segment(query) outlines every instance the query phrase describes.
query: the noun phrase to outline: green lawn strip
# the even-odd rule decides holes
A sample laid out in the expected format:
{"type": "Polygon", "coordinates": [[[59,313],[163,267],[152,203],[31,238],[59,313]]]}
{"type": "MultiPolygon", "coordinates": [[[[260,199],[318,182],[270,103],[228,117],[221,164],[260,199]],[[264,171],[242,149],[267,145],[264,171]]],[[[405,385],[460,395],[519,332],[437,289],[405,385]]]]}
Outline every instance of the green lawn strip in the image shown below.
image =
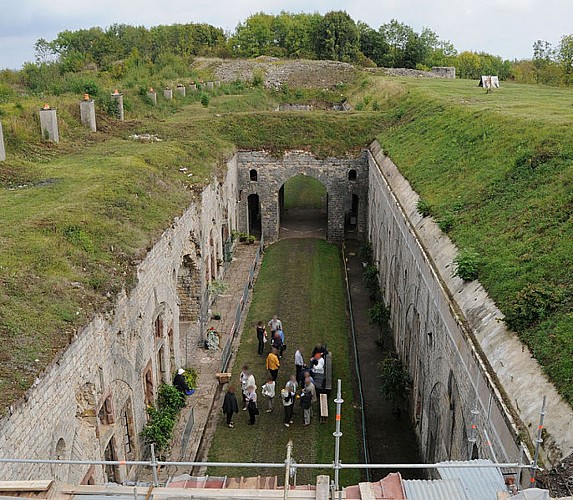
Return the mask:
{"type": "MultiPolygon", "coordinates": [[[[245,362],[253,369],[259,390],[260,406],[264,408],[264,399],[260,394],[260,389],[266,378],[264,359],[256,354],[255,324],[260,319],[266,322],[274,313],[278,313],[284,324],[287,348],[284,354],[278,380],[278,387],[283,386],[289,374],[294,372],[294,352],[299,344],[305,350],[306,358],[316,343],[326,341],[333,352],[334,376],[342,379],[345,403],[343,407],[341,459],[347,463],[360,461],[353,414],[352,376],[349,363],[349,344],[345,302],[339,248],[321,240],[305,239],[281,240],[267,249],[254,290],[253,300],[246,321],[244,331],[233,369],[233,384],[237,387],[240,368],[245,362]]],[[[236,427],[232,430],[226,427],[223,416],[219,416],[219,422],[209,454],[209,461],[280,462],[284,460],[288,440],[293,439],[293,456],[298,462],[332,463],[334,454],[335,407],[332,394],[329,399],[329,424],[320,424],[316,413],[310,427],[302,427],[302,410],[297,402],[295,408],[295,424],[284,428],[282,403],[277,399],[273,413],[261,412],[255,426],[247,426],[247,413],[242,411],[235,418],[236,427]]],[[[230,469],[210,468],[208,474],[235,476],[277,475],[282,478],[282,471],[267,469],[230,469]]],[[[297,475],[298,484],[313,483],[318,470],[307,471],[300,469],[297,475]]],[[[357,471],[342,471],[341,480],[346,484],[356,483],[360,478],[357,471]]]]}
{"type": "MultiPolygon", "coordinates": [[[[529,286],[542,292],[552,292],[562,299],[549,304],[542,316],[517,332],[530,348],[564,397],[573,405],[573,343],[573,258],[573,132],[551,119],[549,108],[536,111],[531,120],[458,104],[443,105],[447,98],[431,97],[416,88],[401,103],[395,124],[379,136],[380,143],[424,200],[430,204],[432,213],[437,221],[448,216],[452,223],[448,233],[460,248],[477,251],[481,257],[480,280],[503,312],[507,314],[522,290],[529,286]]],[[[492,99],[504,99],[505,87],[492,99]]],[[[526,311],[536,306],[534,302],[526,302],[526,311]]],[[[526,87],[523,99],[527,99],[531,92],[526,87]]],[[[510,105],[517,99],[512,93],[510,105]]],[[[438,92],[435,82],[431,91],[438,92]]]]}
{"type": "Polygon", "coordinates": [[[298,175],[287,181],[284,186],[284,208],[288,209],[296,207],[320,209],[323,205],[323,199],[326,194],[326,190],[324,186],[320,181],[308,176],[298,175]]]}

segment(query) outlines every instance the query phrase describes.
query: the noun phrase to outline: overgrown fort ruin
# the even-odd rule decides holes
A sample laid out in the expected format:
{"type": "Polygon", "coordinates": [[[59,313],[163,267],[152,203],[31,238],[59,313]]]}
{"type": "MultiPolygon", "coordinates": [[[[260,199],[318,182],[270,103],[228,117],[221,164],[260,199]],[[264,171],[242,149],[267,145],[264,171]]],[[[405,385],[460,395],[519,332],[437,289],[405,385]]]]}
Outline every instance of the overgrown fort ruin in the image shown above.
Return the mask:
{"type": "MultiPolygon", "coordinates": [[[[509,462],[519,457],[522,438],[534,440],[540,400],[544,394],[549,397],[544,454],[548,462],[559,460],[573,451],[572,413],[543,375],[535,362],[497,319],[500,314],[479,284],[463,282],[448,271],[455,248],[434,223],[416,213],[417,196],[376,142],[355,159],[317,158],[306,152],[289,151],[277,159],[264,152],[237,152],[227,161],[225,175],[203,188],[200,198],[168,227],[137,268],[136,287],[119,295],[112,312],[97,315],[1,421],[0,444],[4,456],[85,460],[134,460],[147,454],[138,435],[146,422],[145,407],[153,403],[159,383],[170,381],[174,368],[185,364],[198,343],[209,316],[209,283],[224,276],[225,244],[233,230],[251,231],[259,218],[264,239],[270,243],[279,237],[283,183],[296,175],[312,176],[324,184],[327,192],[328,239],[342,241],[346,222],[354,218],[358,233],[371,240],[386,301],[390,306],[396,346],[414,380],[412,415],[426,462],[468,457],[468,433],[472,423],[488,432],[490,443],[479,434],[470,453],[509,462]],[[532,375],[538,383],[523,391],[532,375]],[[475,422],[467,419],[476,410],[475,422]]],[[[105,482],[104,470],[93,466],[1,465],[1,476],[6,479],[52,476],[70,483],[105,482]]],[[[123,465],[116,480],[127,480],[132,472],[123,465]]]]}

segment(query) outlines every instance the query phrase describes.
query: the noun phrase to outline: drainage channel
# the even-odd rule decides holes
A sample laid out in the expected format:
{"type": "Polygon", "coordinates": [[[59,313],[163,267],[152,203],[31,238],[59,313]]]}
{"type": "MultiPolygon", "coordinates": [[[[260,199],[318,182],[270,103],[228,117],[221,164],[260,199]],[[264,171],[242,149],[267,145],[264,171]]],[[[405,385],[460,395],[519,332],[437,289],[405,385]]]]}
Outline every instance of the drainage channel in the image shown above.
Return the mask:
{"type": "MultiPolygon", "coordinates": [[[[390,342],[384,342],[384,350],[376,343],[379,338],[379,330],[368,321],[368,309],[373,305],[362,281],[362,264],[357,256],[360,242],[347,239],[343,249],[343,255],[346,271],[347,289],[355,354],[357,380],[362,405],[363,439],[366,461],[370,463],[421,463],[417,439],[407,411],[403,411],[400,416],[395,415],[393,403],[385,399],[380,389],[378,364],[389,349],[390,342]]],[[[416,479],[425,478],[422,469],[404,469],[399,471],[405,479],[416,479]]],[[[385,476],[388,472],[375,469],[369,471],[370,480],[376,481],[385,476]]]]}

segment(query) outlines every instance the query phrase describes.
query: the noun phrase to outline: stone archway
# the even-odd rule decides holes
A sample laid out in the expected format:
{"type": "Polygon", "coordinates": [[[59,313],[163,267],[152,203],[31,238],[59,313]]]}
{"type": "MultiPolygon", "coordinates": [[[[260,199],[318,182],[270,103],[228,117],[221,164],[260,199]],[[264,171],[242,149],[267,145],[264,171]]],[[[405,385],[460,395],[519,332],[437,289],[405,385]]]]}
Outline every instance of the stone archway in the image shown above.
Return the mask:
{"type": "Polygon", "coordinates": [[[312,176],[299,174],[286,181],[279,190],[279,216],[280,238],[305,237],[311,237],[326,238],[328,227],[328,191],[322,182],[312,176]]]}
{"type": "Polygon", "coordinates": [[[237,153],[239,204],[239,229],[244,232],[249,232],[250,199],[252,195],[258,196],[260,209],[261,229],[265,242],[271,243],[279,238],[281,218],[284,214],[284,186],[290,179],[300,176],[317,179],[324,187],[327,194],[326,199],[327,223],[326,238],[331,241],[342,241],[345,236],[345,221],[353,222],[356,235],[360,237],[366,233],[368,188],[368,158],[366,152],[357,158],[317,158],[309,153],[298,151],[288,151],[279,159],[265,152],[251,151],[237,153]]]}

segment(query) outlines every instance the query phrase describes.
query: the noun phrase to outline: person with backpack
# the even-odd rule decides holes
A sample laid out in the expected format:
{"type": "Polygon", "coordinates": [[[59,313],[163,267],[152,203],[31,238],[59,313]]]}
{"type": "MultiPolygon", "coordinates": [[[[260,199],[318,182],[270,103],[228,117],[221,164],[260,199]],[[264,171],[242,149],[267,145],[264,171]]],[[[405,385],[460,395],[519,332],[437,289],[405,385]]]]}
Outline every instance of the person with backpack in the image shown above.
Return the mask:
{"type": "Polygon", "coordinates": [[[234,427],[233,417],[234,413],[238,413],[238,403],[235,394],[235,390],[233,386],[229,386],[224,398],[222,409],[226,417],[227,426],[230,428],[234,427]]]}

